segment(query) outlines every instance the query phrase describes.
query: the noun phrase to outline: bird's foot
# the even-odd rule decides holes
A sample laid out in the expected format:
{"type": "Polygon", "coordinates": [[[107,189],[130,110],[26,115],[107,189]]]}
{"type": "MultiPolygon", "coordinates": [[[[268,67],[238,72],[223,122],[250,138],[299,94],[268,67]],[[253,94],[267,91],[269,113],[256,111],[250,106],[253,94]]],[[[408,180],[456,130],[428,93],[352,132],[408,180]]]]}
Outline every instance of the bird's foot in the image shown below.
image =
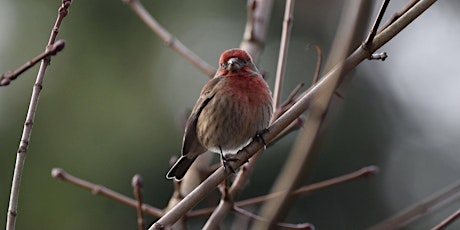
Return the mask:
{"type": "Polygon", "coordinates": [[[264,145],[264,149],[268,148],[267,147],[267,144],[264,138],[263,139],[263,135],[269,132],[269,130],[270,129],[266,128],[262,130],[258,132],[257,132],[253,139],[256,140],[260,142],[264,145]]]}
{"type": "Polygon", "coordinates": [[[220,154],[221,158],[221,160],[223,167],[224,165],[225,170],[229,169],[231,172],[235,174],[236,172],[236,170],[228,163],[231,162],[239,161],[239,159],[235,157],[234,157],[230,154],[225,155],[225,157],[223,153],[220,154]]]}

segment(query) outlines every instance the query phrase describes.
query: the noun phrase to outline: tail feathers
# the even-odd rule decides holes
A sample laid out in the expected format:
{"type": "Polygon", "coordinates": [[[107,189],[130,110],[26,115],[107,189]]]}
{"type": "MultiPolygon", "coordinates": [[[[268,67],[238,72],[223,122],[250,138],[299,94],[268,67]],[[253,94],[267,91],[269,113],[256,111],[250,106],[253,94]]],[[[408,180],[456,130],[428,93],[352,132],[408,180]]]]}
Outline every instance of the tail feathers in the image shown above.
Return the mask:
{"type": "Polygon", "coordinates": [[[186,156],[181,156],[171,168],[167,174],[166,177],[167,179],[171,179],[176,178],[174,179],[179,180],[183,179],[183,178],[185,174],[191,166],[194,161],[195,161],[196,157],[194,158],[189,158],[186,156]]]}

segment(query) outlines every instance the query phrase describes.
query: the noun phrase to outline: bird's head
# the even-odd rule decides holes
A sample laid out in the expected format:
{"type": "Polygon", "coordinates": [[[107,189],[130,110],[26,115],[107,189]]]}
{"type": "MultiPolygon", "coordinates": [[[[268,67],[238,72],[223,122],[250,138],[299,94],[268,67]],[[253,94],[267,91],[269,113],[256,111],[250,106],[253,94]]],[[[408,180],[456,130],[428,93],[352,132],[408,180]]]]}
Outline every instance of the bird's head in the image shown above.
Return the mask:
{"type": "Polygon", "coordinates": [[[219,63],[219,71],[220,75],[224,75],[228,73],[236,73],[241,72],[241,71],[250,73],[254,72],[258,72],[249,54],[245,51],[241,49],[235,49],[237,48],[233,49],[232,49],[224,51],[221,55],[219,63]]]}

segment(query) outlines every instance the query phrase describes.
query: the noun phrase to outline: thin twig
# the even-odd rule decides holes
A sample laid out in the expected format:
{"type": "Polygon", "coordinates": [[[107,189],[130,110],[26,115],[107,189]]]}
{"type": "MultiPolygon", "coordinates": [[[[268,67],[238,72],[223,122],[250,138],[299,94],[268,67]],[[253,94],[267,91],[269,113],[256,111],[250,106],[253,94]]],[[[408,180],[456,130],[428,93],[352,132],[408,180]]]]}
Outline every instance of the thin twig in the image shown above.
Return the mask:
{"type": "MultiPolygon", "coordinates": [[[[37,109],[40,93],[42,89],[42,85],[46,70],[51,61],[49,56],[42,60],[32,92],[32,93],[20,142],[16,157],[16,162],[14,170],[10,195],[9,205],[7,213],[7,219],[6,230],[14,230],[16,222],[18,203],[21,180],[22,175],[31,135],[34,121],[35,114],[37,109]]],[[[72,0],[63,0],[61,5],[58,10],[58,15],[51,33],[46,49],[50,49],[55,42],[59,29],[64,18],[68,13],[68,9],[71,4],[72,0]]]]}
{"type": "Polygon", "coordinates": [[[164,41],[167,46],[172,48],[190,62],[196,67],[208,76],[213,77],[216,71],[213,67],[189,49],[181,42],[170,33],[163,27],[151,16],[140,2],[139,0],[121,0],[125,3],[128,4],[131,8],[148,27],[154,32],[164,41]]]}
{"type": "Polygon", "coordinates": [[[240,48],[246,50],[250,54],[256,64],[259,60],[264,47],[265,41],[269,23],[271,19],[271,14],[274,0],[248,0],[247,6],[248,12],[248,19],[246,22],[243,38],[240,44],[240,48]]]}
{"type": "Polygon", "coordinates": [[[400,229],[416,220],[429,213],[431,213],[445,205],[450,204],[455,200],[460,197],[460,181],[457,181],[452,185],[423,200],[403,211],[388,219],[381,222],[368,229],[373,230],[400,229]]]}
{"type": "Polygon", "coordinates": [[[272,140],[267,146],[270,147],[285,136],[289,134],[294,131],[298,130],[303,127],[304,124],[307,116],[303,115],[300,115],[296,120],[289,125],[272,140]]]}
{"type": "Polygon", "coordinates": [[[276,109],[280,103],[281,97],[282,85],[284,81],[284,77],[287,55],[288,47],[288,43],[292,26],[294,6],[295,0],[287,0],[286,2],[283,26],[280,44],[280,49],[278,59],[276,76],[275,83],[273,98],[273,108],[276,109]]]}
{"type": "MultiPolygon", "coordinates": [[[[320,70],[321,72],[322,60],[322,52],[321,48],[317,45],[313,45],[314,48],[316,49],[318,58],[316,67],[314,77],[312,81],[312,84],[314,84],[319,80],[320,70]]],[[[333,94],[342,99],[344,99],[344,97],[338,92],[336,90],[333,94]]]]}
{"type": "MultiPolygon", "coordinates": [[[[294,197],[303,196],[311,193],[316,191],[332,187],[341,184],[359,179],[364,178],[377,174],[379,170],[377,166],[367,166],[357,171],[347,174],[316,183],[309,185],[307,185],[293,191],[290,195],[294,197]]],[[[284,192],[277,192],[262,196],[235,203],[241,207],[259,204],[265,202],[266,200],[274,198],[282,194],[284,192]]]]}
{"type": "MultiPolygon", "coordinates": [[[[283,223],[279,222],[274,225],[276,225],[278,229],[298,230],[300,229],[303,230],[310,230],[315,229],[314,226],[308,223],[297,224],[283,223]]],[[[238,207],[234,207],[233,210],[237,213],[241,215],[245,216],[258,221],[262,221],[266,222],[267,220],[248,211],[238,207]]]]}
{"type": "MultiPolygon", "coordinates": [[[[268,127],[268,132],[263,135],[264,140],[269,142],[304,112],[309,108],[313,96],[325,87],[327,87],[343,74],[344,75],[349,72],[362,62],[369,56],[369,52],[365,50],[360,45],[345,61],[340,63],[329,71],[320,79],[318,83],[313,86],[292,106],[290,110],[285,113],[268,127]]],[[[225,179],[229,176],[231,172],[229,172],[220,167],[202,183],[180,202],[166,213],[149,228],[150,230],[157,229],[162,229],[170,226],[183,216],[203,199],[221,183],[225,179]]],[[[386,29],[384,30],[375,37],[373,43],[373,52],[385,44],[395,36],[433,4],[437,0],[421,0],[420,2],[386,29]]],[[[237,169],[258,151],[264,147],[259,141],[253,141],[236,154],[235,158],[241,160],[228,163],[235,169],[237,169]]]]}
{"type": "MultiPolygon", "coordinates": [[[[322,65],[322,52],[321,48],[317,45],[312,45],[316,50],[318,58],[317,61],[317,65],[316,65],[314,77],[312,81],[312,84],[315,84],[319,79],[319,77],[322,65]]],[[[344,97],[339,93],[336,90],[333,94],[342,99],[344,99],[344,97]]]]}
{"type": "Polygon", "coordinates": [[[312,83],[314,84],[319,80],[320,70],[321,72],[322,60],[322,52],[321,48],[317,45],[310,45],[316,50],[318,59],[317,58],[317,63],[316,65],[314,77],[312,83]]]}
{"type": "Polygon", "coordinates": [[[274,112],[273,116],[273,120],[275,120],[289,109],[296,101],[297,95],[302,87],[304,86],[304,83],[299,83],[291,92],[290,94],[284,103],[279,106],[274,112]]]}
{"type": "Polygon", "coordinates": [[[432,228],[432,230],[440,230],[444,229],[455,221],[459,218],[460,218],[460,209],[454,213],[444,220],[439,224],[432,228]]]}
{"type": "MultiPolygon", "coordinates": [[[[95,184],[69,174],[62,169],[58,168],[54,168],[51,173],[53,178],[59,179],[65,182],[69,182],[70,183],[91,191],[95,195],[101,195],[126,205],[130,207],[137,208],[138,206],[138,202],[131,198],[116,192],[105,187],[104,186],[95,184]]],[[[142,204],[142,211],[154,217],[160,217],[163,215],[163,211],[157,208],[151,206],[147,204],[142,204]]]]}
{"type": "Polygon", "coordinates": [[[367,38],[366,39],[363,43],[363,48],[367,50],[370,50],[372,45],[372,42],[376,34],[377,34],[378,28],[380,24],[387,7],[390,1],[391,0],[384,0],[379,11],[378,15],[375,20],[371,30],[370,31],[367,38]]]}
{"type": "MultiPolygon", "coordinates": [[[[366,178],[375,174],[378,173],[378,167],[374,166],[367,166],[357,171],[337,177],[326,180],[309,185],[304,186],[292,192],[290,195],[294,197],[304,196],[316,191],[332,187],[333,186],[353,181],[359,179],[366,178]]],[[[235,206],[239,207],[243,207],[257,205],[279,196],[283,193],[281,192],[277,192],[261,196],[252,198],[246,200],[235,202],[235,206]]],[[[187,218],[192,218],[200,216],[206,216],[210,214],[216,207],[207,208],[198,210],[194,210],[187,214],[187,218]]]]}
{"type": "Polygon", "coordinates": [[[36,64],[40,61],[50,56],[53,56],[64,49],[65,45],[65,41],[63,40],[58,40],[42,53],[37,56],[31,60],[27,62],[17,69],[13,71],[8,71],[3,74],[0,78],[0,86],[4,86],[8,85],[20,75],[36,64]]]}
{"type": "Polygon", "coordinates": [[[390,20],[383,26],[381,28],[379,31],[379,32],[384,30],[385,29],[394,22],[400,17],[403,15],[409,10],[417,3],[421,0],[412,0],[408,5],[399,12],[394,14],[390,20]]]}
{"type": "Polygon", "coordinates": [[[143,230],[145,229],[145,225],[144,216],[142,208],[143,200],[143,195],[142,191],[143,187],[143,181],[141,176],[137,174],[132,178],[132,185],[137,202],[137,208],[136,206],[137,211],[137,215],[138,227],[139,230],[143,230]]]}

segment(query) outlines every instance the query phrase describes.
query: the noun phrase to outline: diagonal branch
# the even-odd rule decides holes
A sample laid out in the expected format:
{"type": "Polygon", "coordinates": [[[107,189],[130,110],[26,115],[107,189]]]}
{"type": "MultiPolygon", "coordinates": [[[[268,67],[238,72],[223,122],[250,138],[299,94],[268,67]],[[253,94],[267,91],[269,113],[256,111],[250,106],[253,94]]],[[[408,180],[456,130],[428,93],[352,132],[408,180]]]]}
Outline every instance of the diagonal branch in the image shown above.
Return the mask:
{"type": "MultiPolygon", "coordinates": [[[[280,228],[281,229],[292,230],[296,230],[300,229],[305,230],[311,230],[315,229],[314,226],[308,223],[296,224],[284,223],[278,222],[280,223],[275,223],[276,227],[280,228]]],[[[233,209],[235,212],[241,215],[249,217],[254,220],[266,222],[267,220],[250,212],[246,210],[235,206],[233,209]]]]}
{"type": "Polygon", "coordinates": [[[58,40],[42,53],[40,54],[17,69],[13,71],[8,71],[3,74],[0,78],[0,86],[6,86],[8,85],[19,76],[26,71],[42,60],[51,56],[53,56],[64,49],[65,45],[65,41],[63,40],[58,40]]]}
{"type": "MultiPolygon", "coordinates": [[[[357,171],[347,174],[312,184],[304,186],[292,192],[290,195],[294,197],[303,196],[319,190],[324,189],[340,184],[353,181],[357,179],[364,178],[374,175],[379,171],[378,167],[374,166],[367,166],[357,171]]],[[[243,207],[257,205],[282,195],[282,192],[276,192],[278,193],[273,193],[240,201],[235,202],[234,206],[243,207]]],[[[206,216],[210,214],[216,207],[212,207],[193,211],[187,214],[187,218],[192,218],[200,216],[206,216]]]]}
{"type": "Polygon", "coordinates": [[[410,223],[422,217],[429,213],[434,211],[447,204],[449,204],[456,199],[460,198],[460,181],[457,181],[452,185],[416,204],[399,213],[392,217],[377,224],[368,229],[373,230],[400,229],[406,226],[410,223]]]}
{"type": "Polygon", "coordinates": [[[432,228],[432,230],[440,230],[444,229],[449,225],[455,221],[459,218],[460,218],[460,209],[458,210],[447,218],[447,219],[444,220],[439,224],[432,228]]]}
{"type": "MultiPolygon", "coordinates": [[[[139,202],[122,194],[118,193],[103,186],[89,182],[71,175],[60,168],[53,168],[51,173],[54,178],[73,184],[90,191],[95,195],[101,195],[119,202],[126,205],[130,207],[137,208],[139,202]]],[[[157,208],[151,206],[147,204],[142,204],[142,211],[152,216],[156,217],[160,217],[163,215],[163,211],[157,208]]]]}
{"type": "Polygon", "coordinates": [[[210,77],[213,77],[216,71],[213,67],[190,50],[181,42],[170,33],[155,20],[147,11],[140,2],[139,0],[121,0],[125,3],[128,4],[131,8],[150,29],[154,32],[164,41],[166,45],[172,48],[195,66],[204,73],[210,77]]]}

